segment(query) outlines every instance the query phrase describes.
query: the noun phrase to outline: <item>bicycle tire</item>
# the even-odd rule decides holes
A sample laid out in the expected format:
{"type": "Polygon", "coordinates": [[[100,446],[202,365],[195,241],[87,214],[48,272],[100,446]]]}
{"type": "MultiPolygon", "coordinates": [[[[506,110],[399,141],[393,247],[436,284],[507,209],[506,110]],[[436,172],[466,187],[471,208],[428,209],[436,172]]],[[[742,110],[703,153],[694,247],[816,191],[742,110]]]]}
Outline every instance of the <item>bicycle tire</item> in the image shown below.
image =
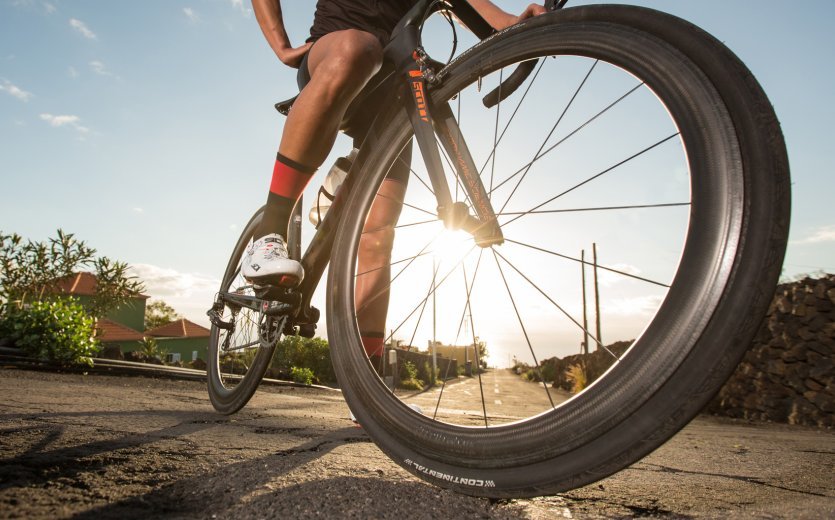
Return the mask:
{"type": "MultiPolygon", "coordinates": [[[[242,336],[248,342],[257,341],[258,334],[257,325],[252,323],[252,317],[244,310],[244,315],[239,317],[237,313],[232,313],[228,306],[224,306],[222,318],[231,320],[236,328],[233,332],[228,332],[213,324],[211,328],[208,356],[207,385],[211,403],[217,412],[224,414],[232,414],[244,407],[255,393],[272,359],[275,347],[256,346],[248,350],[252,359],[240,365],[232,358],[241,354],[232,354],[225,352],[221,345],[228,334],[240,333],[241,327],[247,330],[242,336]],[[233,369],[243,373],[230,373],[233,369]]],[[[240,263],[244,252],[250,243],[263,215],[263,208],[253,216],[245,227],[234,248],[224,273],[220,290],[229,291],[233,284],[242,282],[240,275],[240,263]]]]}
{"type": "Polygon", "coordinates": [[[348,404],[372,439],[387,455],[410,472],[437,485],[470,495],[493,497],[527,497],[559,492],[597,481],[633,463],[657,448],[691,420],[720,388],[746,351],[773,296],[787,242],[789,215],[789,167],[778,119],[760,86],[742,62],[720,42],[687,21],[649,9],[627,6],[584,6],[541,16],[505,30],[467,51],[442,71],[443,84],[430,93],[436,101],[451,99],[460,90],[501,67],[535,57],[567,54],[592,57],[612,62],[647,83],[666,106],[681,131],[693,176],[691,216],[679,268],[659,312],[637,342],[653,348],[632,348],[617,366],[606,374],[608,386],[594,384],[586,392],[551,411],[521,422],[487,428],[468,428],[433,421],[403,406],[372,373],[356,325],[353,287],[357,250],[365,215],[388,168],[411,133],[405,114],[395,114],[383,126],[379,141],[395,145],[372,150],[368,164],[347,203],[358,210],[342,220],[331,259],[327,302],[328,328],[335,368],[348,404]]]}

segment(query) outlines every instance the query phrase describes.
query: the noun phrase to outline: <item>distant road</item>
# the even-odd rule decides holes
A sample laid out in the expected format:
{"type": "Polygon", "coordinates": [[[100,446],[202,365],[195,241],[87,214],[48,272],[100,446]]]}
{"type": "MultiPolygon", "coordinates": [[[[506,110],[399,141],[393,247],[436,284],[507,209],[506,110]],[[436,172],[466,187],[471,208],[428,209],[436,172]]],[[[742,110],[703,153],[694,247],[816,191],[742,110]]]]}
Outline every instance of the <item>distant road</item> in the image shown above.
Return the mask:
{"type": "MultiPolygon", "coordinates": [[[[437,405],[439,417],[456,424],[475,425],[495,425],[525,418],[545,411],[567,399],[570,395],[562,391],[546,387],[541,383],[528,382],[508,369],[492,369],[478,377],[465,378],[459,382],[432,389],[404,400],[419,405],[425,414],[432,415],[437,405]]],[[[408,395],[407,391],[398,394],[408,395]]]]}

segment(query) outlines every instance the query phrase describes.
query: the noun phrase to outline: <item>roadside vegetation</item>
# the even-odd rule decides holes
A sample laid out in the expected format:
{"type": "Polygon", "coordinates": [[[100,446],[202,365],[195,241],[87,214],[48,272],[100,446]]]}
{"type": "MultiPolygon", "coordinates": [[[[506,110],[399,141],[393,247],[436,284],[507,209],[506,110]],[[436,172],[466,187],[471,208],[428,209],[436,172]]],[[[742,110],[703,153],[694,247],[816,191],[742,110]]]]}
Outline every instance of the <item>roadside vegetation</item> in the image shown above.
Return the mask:
{"type": "Polygon", "coordinates": [[[545,382],[553,387],[575,394],[587,387],[607,371],[616,358],[612,355],[620,356],[630,347],[633,341],[619,341],[585,355],[581,354],[566,356],[562,358],[556,357],[542,360],[538,366],[533,366],[515,359],[512,369],[518,375],[529,381],[538,383],[545,382]]]}
{"type": "Polygon", "coordinates": [[[128,274],[128,265],[96,254],[96,250],[74,236],[59,229],[56,237],[42,242],[27,240],[16,234],[6,235],[0,231],[0,340],[7,346],[19,348],[28,355],[41,360],[67,365],[92,365],[92,359],[101,348],[96,337],[96,321],[144,289],[142,282],[128,274]],[[97,278],[97,293],[87,305],[82,306],[78,300],[60,291],[58,282],[80,271],[92,272],[97,278]]]}
{"type": "Polygon", "coordinates": [[[319,337],[309,338],[298,336],[285,336],[277,345],[267,376],[278,379],[290,380],[304,384],[336,384],[336,377],[331,362],[329,345],[327,341],[319,337]]]}

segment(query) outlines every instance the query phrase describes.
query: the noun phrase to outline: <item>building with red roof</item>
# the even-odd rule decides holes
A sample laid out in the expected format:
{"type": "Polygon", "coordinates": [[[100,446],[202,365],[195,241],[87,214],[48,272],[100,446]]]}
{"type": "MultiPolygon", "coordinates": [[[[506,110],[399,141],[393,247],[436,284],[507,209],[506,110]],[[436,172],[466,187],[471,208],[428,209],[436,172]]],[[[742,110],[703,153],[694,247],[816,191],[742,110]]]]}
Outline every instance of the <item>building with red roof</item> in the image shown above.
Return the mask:
{"type": "MultiPolygon", "coordinates": [[[[146,300],[150,297],[137,293],[130,298],[126,303],[110,311],[103,317],[98,320],[96,326],[96,336],[103,345],[119,345],[124,352],[137,350],[142,347],[145,310],[146,300]]],[[[55,285],[55,291],[64,294],[75,297],[83,305],[88,305],[97,293],[97,279],[94,274],[87,272],[78,272],[58,280],[55,285]]]]}
{"type": "MultiPolygon", "coordinates": [[[[162,351],[167,352],[170,361],[192,361],[198,358],[206,360],[210,330],[186,319],[180,319],[165,325],[143,332],[145,319],[146,301],[149,297],[142,294],[136,294],[125,304],[107,313],[105,317],[98,319],[96,326],[96,336],[102,344],[119,346],[123,352],[135,351],[141,349],[144,338],[154,338],[162,351]]],[[[97,280],[93,273],[79,272],[61,279],[56,284],[55,288],[57,292],[75,297],[84,305],[88,304],[96,294],[97,280]]]]}
{"type": "Polygon", "coordinates": [[[145,336],[155,338],[162,349],[167,351],[171,360],[193,361],[198,358],[205,360],[210,336],[210,330],[186,319],[182,318],[168,324],[145,331],[145,336]]]}

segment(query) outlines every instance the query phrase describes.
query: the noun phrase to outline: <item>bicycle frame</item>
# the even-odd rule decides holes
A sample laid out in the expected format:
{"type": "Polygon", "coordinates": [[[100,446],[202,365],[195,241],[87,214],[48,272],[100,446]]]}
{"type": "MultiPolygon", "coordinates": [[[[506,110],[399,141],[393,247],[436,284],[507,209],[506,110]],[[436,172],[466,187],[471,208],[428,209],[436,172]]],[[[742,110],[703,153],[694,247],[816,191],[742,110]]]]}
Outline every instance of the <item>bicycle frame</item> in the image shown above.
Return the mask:
{"type": "MultiPolygon", "coordinates": [[[[345,203],[360,172],[364,168],[371,150],[391,144],[379,142],[379,131],[399,111],[405,109],[410,119],[418,146],[427,166],[432,187],[438,202],[438,216],[448,229],[462,229],[472,234],[478,246],[485,247],[502,243],[503,237],[487,193],[451,109],[447,103],[435,105],[428,94],[429,88],[441,81],[433,68],[439,64],[432,61],[421,47],[420,32],[423,23],[432,13],[443,10],[452,14],[482,41],[496,32],[466,0],[420,0],[394,28],[390,42],[384,49],[385,60],[394,65],[394,72],[374,87],[372,94],[386,96],[399,92],[401,103],[393,103],[378,114],[364,140],[345,180],[301,259],[306,277],[296,291],[301,297],[294,325],[309,326],[318,322],[320,312],[310,305],[312,296],[329,262],[337,226],[345,209],[345,203]],[[477,215],[470,215],[468,206],[462,202],[453,203],[449,186],[445,177],[438,140],[455,167],[455,172],[477,215]]],[[[491,106],[511,93],[527,78],[535,62],[525,62],[496,90],[488,94],[484,101],[491,106]]],[[[245,307],[257,308],[257,299],[245,302],[235,295],[223,295],[245,307]]],[[[549,0],[548,9],[559,9],[566,1],[549,0]]]]}

